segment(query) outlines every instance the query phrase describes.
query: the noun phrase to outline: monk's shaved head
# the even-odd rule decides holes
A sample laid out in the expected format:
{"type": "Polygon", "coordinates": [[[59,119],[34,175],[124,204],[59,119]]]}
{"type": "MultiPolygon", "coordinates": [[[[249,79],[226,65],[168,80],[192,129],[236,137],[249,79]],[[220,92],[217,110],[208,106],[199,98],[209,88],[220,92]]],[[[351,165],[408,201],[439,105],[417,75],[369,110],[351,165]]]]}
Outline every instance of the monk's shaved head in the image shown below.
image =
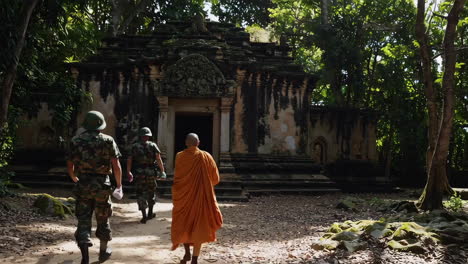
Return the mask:
{"type": "Polygon", "coordinates": [[[186,138],[185,142],[187,147],[196,146],[198,146],[200,142],[198,135],[194,133],[189,133],[186,137],[186,138]]]}

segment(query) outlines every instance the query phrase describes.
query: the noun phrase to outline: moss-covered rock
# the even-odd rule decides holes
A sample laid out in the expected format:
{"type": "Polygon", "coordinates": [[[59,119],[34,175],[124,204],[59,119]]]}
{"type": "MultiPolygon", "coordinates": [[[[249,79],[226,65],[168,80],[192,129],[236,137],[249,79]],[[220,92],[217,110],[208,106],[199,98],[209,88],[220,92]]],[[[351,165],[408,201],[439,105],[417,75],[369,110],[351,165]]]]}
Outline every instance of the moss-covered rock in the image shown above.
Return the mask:
{"type": "Polygon", "coordinates": [[[328,239],[321,239],[316,241],[311,244],[311,247],[316,250],[321,250],[325,249],[330,250],[336,249],[339,246],[340,242],[328,239]]]}
{"type": "Polygon", "coordinates": [[[336,208],[341,209],[353,211],[357,211],[358,210],[357,208],[358,204],[362,203],[364,201],[356,198],[348,197],[339,202],[336,207],[336,208]]]}
{"type": "Polygon", "coordinates": [[[438,236],[434,233],[431,232],[426,228],[414,222],[401,222],[399,227],[397,228],[393,234],[392,239],[397,240],[419,239],[422,238],[427,237],[431,238],[435,240],[438,240],[438,236]]]}
{"type": "Polygon", "coordinates": [[[38,208],[41,213],[64,218],[65,217],[72,214],[73,212],[72,207],[69,202],[68,202],[64,199],[62,199],[52,196],[48,194],[39,194],[41,195],[37,195],[37,197],[34,203],[34,206],[38,208]]]}
{"type": "MultiPolygon", "coordinates": [[[[435,233],[430,227],[421,225],[414,222],[388,222],[383,219],[378,221],[374,220],[346,221],[342,223],[335,223],[329,228],[327,233],[321,238],[324,240],[331,240],[339,242],[339,246],[351,252],[362,249],[367,245],[366,240],[370,236],[376,239],[381,239],[385,238],[389,240],[388,246],[393,249],[404,251],[409,251],[415,253],[421,253],[425,252],[424,246],[431,244],[434,245],[439,243],[441,236],[435,233]]],[[[466,227],[462,221],[457,221],[450,226],[446,228],[451,231],[446,233],[462,232],[460,230],[455,231],[455,227],[462,228],[466,227]]],[[[454,242],[460,242],[459,240],[454,242]]]]}
{"type": "Polygon", "coordinates": [[[341,228],[339,223],[333,223],[327,231],[327,232],[334,233],[338,233],[343,231],[342,228],[341,228]]]}
{"type": "Polygon", "coordinates": [[[400,251],[411,252],[418,254],[422,254],[426,252],[425,248],[422,246],[421,242],[419,242],[411,243],[405,240],[401,240],[397,241],[395,240],[391,240],[386,244],[390,247],[389,248],[400,251]]]}
{"type": "Polygon", "coordinates": [[[355,240],[359,238],[359,235],[354,232],[347,231],[343,231],[341,232],[336,234],[330,239],[337,241],[351,241],[355,240]]]}
{"type": "Polygon", "coordinates": [[[418,212],[418,210],[415,203],[410,201],[400,201],[400,202],[392,204],[391,207],[393,211],[401,212],[414,213],[418,212]]]}
{"type": "Polygon", "coordinates": [[[364,249],[367,247],[367,243],[364,242],[357,239],[356,240],[348,241],[344,241],[339,245],[343,247],[347,250],[347,251],[351,253],[356,251],[364,249]]]}
{"type": "Polygon", "coordinates": [[[393,232],[391,229],[387,228],[388,224],[384,222],[378,221],[373,222],[375,223],[370,224],[365,228],[365,232],[371,236],[378,239],[381,238],[390,236],[394,233],[393,232]]]}

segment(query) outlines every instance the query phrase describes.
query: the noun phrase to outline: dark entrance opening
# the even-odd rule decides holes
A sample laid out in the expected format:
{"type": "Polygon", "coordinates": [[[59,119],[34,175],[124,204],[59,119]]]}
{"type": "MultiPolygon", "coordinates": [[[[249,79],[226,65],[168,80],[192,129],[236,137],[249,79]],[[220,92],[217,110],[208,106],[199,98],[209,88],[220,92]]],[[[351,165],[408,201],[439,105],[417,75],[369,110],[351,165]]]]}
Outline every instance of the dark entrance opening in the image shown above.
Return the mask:
{"type": "Polygon", "coordinates": [[[195,133],[199,136],[200,140],[199,148],[213,154],[213,115],[210,113],[203,113],[181,112],[177,112],[175,120],[175,145],[175,154],[180,151],[184,150],[186,148],[185,143],[185,138],[188,133],[195,133]]]}

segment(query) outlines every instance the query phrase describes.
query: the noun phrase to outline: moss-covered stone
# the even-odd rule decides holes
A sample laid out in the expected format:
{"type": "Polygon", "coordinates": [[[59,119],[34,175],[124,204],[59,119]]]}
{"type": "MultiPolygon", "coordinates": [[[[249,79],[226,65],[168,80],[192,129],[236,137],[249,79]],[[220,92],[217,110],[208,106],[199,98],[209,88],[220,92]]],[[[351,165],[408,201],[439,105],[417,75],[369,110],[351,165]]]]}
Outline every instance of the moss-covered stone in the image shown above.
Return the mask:
{"type": "MultiPolygon", "coordinates": [[[[378,221],[373,220],[347,221],[340,223],[335,223],[331,226],[326,234],[322,238],[328,240],[338,241],[340,246],[351,252],[361,249],[366,246],[365,238],[369,235],[377,239],[387,238],[392,242],[388,244],[390,248],[403,251],[409,251],[415,253],[421,253],[425,251],[424,246],[430,244],[434,245],[439,243],[441,237],[428,226],[424,226],[414,222],[386,222],[384,218],[378,221]],[[363,232],[367,235],[362,236],[363,232]],[[337,232],[341,229],[341,232],[337,232]]],[[[451,232],[445,232],[445,236],[451,233],[453,235],[456,233],[463,234],[462,229],[466,227],[462,220],[453,223],[446,229],[451,232]]],[[[452,239],[448,238],[450,241],[458,243],[462,240],[459,239],[452,239]]]]}
{"type": "Polygon", "coordinates": [[[387,227],[388,224],[384,222],[378,221],[368,225],[365,229],[365,232],[371,236],[378,239],[381,238],[391,236],[393,233],[393,231],[387,227]]]}
{"type": "Polygon", "coordinates": [[[347,231],[343,231],[343,232],[338,233],[334,235],[331,239],[337,241],[351,241],[355,240],[359,238],[359,235],[354,232],[347,231]]]}
{"type": "Polygon", "coordinates": [[[328,239],[321,239],[312,243],[311,247],[316,250],[321,250],[325,249],[330,250],[336,249],[339,245],[339,242],[337,241],[332,240],[328,239]]]}
{"type": "Polygon", "coordinates": [[[392,205],[391,206],[391,207],[393,211],[402,212],[413,213],[418,212],[418,210],[414,202],[408,201],[401,201],[392,205]]]}
{"type": "Polygon", "coordinates": [[[337,204],[336,208],[341,209],[355,211],[357,211],[357,205],[356,201],[350,198],[345,198],[347,199],[344,199],[337,204]]]}
{"type": "Polygon", "coordinates": [[[339,245],[345,248],[348,252],[352,253],[356,251],[364,249],[367,247],[367,243],[364,242],[357,239],[358,240],[348,241],[344,241],[339,245]]]}
{"type": "Polygon", "coordinates": [[[421,242],[411,243],[405,240],[395,241],[397,240],[391,240],[386,244],[390,247],[389,248],[400,251],[408,252],[412,252],[418,254],[422,254],[426,252],[425,248],[422,246],[421,242]]]}
{"type": "Polygon", "coordinates": [[[339,223],[333,223],[330,227],[327,232],[334,233],[338,233],[343,231],[342,228],[341,228],[339,223]]]}
{"type": "Polygon", "coordinates": [[[41,213],[64,218],[65,217],[72,214],[73,213],[72,206],[67,205],[60,199],[56,197],[52,196],[48,194],[39,194],[41,195],[37,195],[37,197],[34,203],[34,206],[38,208],[41,213]]]}

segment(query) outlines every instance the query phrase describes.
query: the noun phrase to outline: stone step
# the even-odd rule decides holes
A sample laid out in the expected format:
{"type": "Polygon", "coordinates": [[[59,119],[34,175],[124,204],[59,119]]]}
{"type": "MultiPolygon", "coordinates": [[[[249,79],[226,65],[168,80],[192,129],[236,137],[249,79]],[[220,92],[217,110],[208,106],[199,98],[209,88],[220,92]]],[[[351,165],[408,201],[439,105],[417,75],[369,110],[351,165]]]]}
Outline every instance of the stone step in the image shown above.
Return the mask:
{"type": "MultiPolygon", "coordinates": [[[[228,200],[237,201],[248,201],[248,198],[245,194],[242,188],[237,188],[215,187],[216,196],[219,201],[230,201],[228,200]]],[[[27,187],[31,188],[48,187],[56,187],[71,190],[75,184],[73,182],[55,181],[14,181],[22,184],[27,187]]],[[[157,192],[158,196],[165,198],[171,198],[171,191],[170,187],[163,187],[157,186],[157,192]]],[[[124,193],[130,193],[132,197],[135,190],[133,186],[123,185],[124,193]]]]}
{"type": "MultiPolygon", "coordinates": [[[[221,174],[221,182],[215,188],[215,193],[220,201],[230,200],[237,201],[247,201],[250,195],[287,194],[313,194],[333,192],[338,192],[339,185],[326,176],[317,173],[311,174],[298,173],[294,174],[270,173],[256,173],[254,174],[249,173],[245,174],[239,174],[235,177],[230,174],[221,174]]],[[[50,186],[70,188],[74,185],[62,167],[47,172],[36,172],[29,170],[17,171],[16,176],[12,179],[29,187],[45,187],[50,186]]],[[[158,185],[157,190],[159,196],[170,198],[173,181],[172,175],[169,175],[167,180],[157,180],[158,185]]],[[[134,193],[134,184],[126,181],[126,177],[124,177],[124,190],[128,193],[134,193]]]]}
{"type": "MultiPolygon", "coordinates": [[[[217,194],[217,201],[227,201],[244,202],[248,202],[249,199],[248,198],[246,195],[242,195],[226,196],[218,196],[217,194]]],[[[160,196],[162,197],[161,198],[169,199],[173,199],[172,198],[171,194],[164,194],[160,196]]]]}
{"type": "Polygon", "coordinates": [[[306,184],[310,185],[317,184],[322,185],[333,184],[337,185],[334,181],[328,180],[306,180],[308,179],[300,180],[276,180],[272,179],[274,180],[247,180],[242,182],[243,186],[254,185],[297,185],[306,184]]]}
{"type": "Polygon", "coordinates": [[[251,189],[247,188],[246,190],[249,194],[254,196],[259,195],[281,194],[311,194],[309,195],[315,194],[332,193],[339,192],[342,190],[335,188],[280,188],[268,189],[264,188],[260,189],[251,189]]]}
{"type": "MultiPolygon", "coordinates": [[[[215,192],[217,196],[239,196],[243,195],[243,189],[239,187],[240,188],[221,187],[219,187],[215,186],[215,192]]],[[[157,190],[162,194],[170,194],[171,192],[171,187],[169,186],[164,186],[162,187],[158,186],[157,190]]]]}

